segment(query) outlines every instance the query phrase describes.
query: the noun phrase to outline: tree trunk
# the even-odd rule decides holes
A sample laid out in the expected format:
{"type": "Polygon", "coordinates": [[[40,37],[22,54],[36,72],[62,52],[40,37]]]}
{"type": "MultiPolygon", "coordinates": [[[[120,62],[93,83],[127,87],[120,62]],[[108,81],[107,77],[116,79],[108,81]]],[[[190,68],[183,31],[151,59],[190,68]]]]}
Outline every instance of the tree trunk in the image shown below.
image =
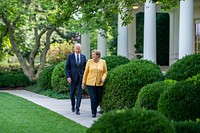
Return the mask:
{"type": "Polygon", "coordinates": [[[12,46],[12,50],[15,54],[17,57],[22,69],[24,73],[29,79],[31,81],[32,81],[36,80],[39,76],[40,73],[44,67],[46,63],[46,55],[50,47],[50,39],[52,34],[55,29],[54,27],[47,28],[41,31],[39,35],[38,33],[38,29],[34,29],[36,41],[35,39],[35,46],[32,50],[29,57],[29,62],[23,57],[22,53],[21,53],[16,41],[15,36],[15,25],[16,25],[19,18],[16,18],[16,21],[13,22],[13,25],[8,21],[4,18],[3,17],[4,22],[6,25],[8,29],[10,37],[10,42],[12,46]],[[39,49],[41,45],[40,42],[41,37],[45,34],[46,32],[46,44],[43,50],[42,51],[40,59],[40,64],[38,69],[36,73],[35,72],[35,58],[38,53],[39,53],[39,49]]]}
{"type": "Polygon", "coordinates": [[[56,28],[52,27],[47,31],[46,36],[46,43],[45,47],[42,52],[40,58],[40,65],[37,72],[35,76],[36,80],[38,78],[40,73],[44,67],[46,63],[46,57],[47,53],[50,48],[51,41],[50,43],[51,36],[53,32],[55,29],[56,28]]]}

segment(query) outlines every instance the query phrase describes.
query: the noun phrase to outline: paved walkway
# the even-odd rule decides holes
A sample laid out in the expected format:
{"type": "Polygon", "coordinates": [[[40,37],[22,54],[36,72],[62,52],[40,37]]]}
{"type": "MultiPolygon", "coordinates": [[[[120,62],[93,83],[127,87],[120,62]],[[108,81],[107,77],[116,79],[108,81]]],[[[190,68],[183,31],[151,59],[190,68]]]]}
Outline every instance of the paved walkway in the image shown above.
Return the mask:
{"type": "Polygon", "coordinates": [[[32,102],[42,106],[59,114],[64,116],[65,117],[70,119],[82,125],[90,128],[94,121],[98,119],[99,115],[98,114],[96,118],[92,118],[91,115],[90,104],[90,100],[88,99],[82,99],[82,101],[80,111],[81,114],[79,115],[74,114],[76,113],[72,113],[71,109],[71,105],[70,100],[60,100],[37,94],[35,93],[24,90],[0,90],[0,92],[5,92],[21,97],[26,99],[32,102]]]}

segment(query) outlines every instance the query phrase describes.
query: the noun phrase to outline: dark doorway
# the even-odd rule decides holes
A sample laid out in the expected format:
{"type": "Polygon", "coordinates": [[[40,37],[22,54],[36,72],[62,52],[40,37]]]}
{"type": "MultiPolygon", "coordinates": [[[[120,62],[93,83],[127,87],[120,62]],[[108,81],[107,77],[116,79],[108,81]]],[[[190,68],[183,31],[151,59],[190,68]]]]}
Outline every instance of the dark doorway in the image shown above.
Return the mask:
{"type": "MultiPolygon", "coordinates": [[[[156,43],[157,51],[157,64],[161,66],[168,66],[169,64],[169,14],[167,13],[157,13],[156,16],[156,39],[157,45],[156,43]]],[[[144,26],[144,13],[142,12],[136,14],[136,42],[135,49],[136,47],[136,52],[141,53],[143,53],[143,44],[144,26]]]]}

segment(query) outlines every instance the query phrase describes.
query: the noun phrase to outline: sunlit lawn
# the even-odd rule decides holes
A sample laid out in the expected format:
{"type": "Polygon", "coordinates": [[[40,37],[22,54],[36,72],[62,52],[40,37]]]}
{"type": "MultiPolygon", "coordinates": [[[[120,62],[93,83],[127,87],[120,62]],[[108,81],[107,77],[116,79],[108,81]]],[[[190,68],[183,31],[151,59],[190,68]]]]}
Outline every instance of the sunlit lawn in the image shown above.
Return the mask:
{"type": "Polygon", "coordinates": [[[22,98],[6,93],[1,92],[0,95],[0,133],[83,133],[85,132],[87,128],[68,119],[47,109],[33,103],[22,98]]]}

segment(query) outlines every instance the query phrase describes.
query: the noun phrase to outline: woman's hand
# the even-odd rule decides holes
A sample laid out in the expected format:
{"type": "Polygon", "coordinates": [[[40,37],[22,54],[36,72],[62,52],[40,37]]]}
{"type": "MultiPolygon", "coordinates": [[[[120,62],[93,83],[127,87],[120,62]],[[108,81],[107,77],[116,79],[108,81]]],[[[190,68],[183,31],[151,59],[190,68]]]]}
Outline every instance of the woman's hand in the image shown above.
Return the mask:
{"type": "Polygon", "coordinates": [[[104,83],[105,82],[105,78],[102,78],[102,82],[104,83]]]}

